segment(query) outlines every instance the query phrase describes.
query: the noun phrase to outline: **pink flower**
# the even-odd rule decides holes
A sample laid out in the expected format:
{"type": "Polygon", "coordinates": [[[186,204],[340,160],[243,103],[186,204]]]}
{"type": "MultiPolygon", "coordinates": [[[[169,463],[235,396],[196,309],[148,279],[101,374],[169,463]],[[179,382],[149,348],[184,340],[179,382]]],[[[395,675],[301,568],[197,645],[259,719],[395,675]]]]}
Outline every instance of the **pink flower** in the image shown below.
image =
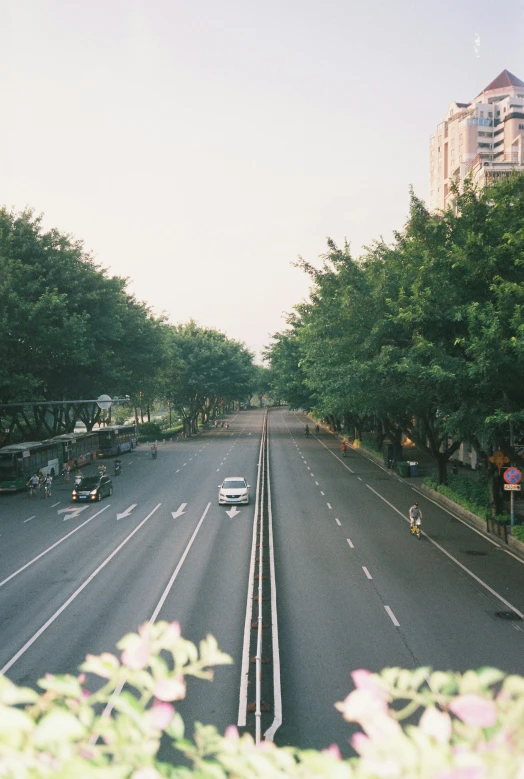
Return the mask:
{"type": "Polygon", "coordinates": [[[497,709],[495,703],[480,696],[473,694],[467,694],[458,697],[452,701],[449,707],[453,714],[454,714],[466,724],[482,728],[494,725],[497,719],[497,709]]]}
{"type": "Polygon", "coordinates": [[[421,731],[427,735],[433,738],[440,744],[447,744],[452,734],[452,725],[450,715],[446,712],[442,712],[434,707],[428,707],[424,712],[420,720],[419,726],[421,731]]]}
{"type": "Polygon", "coordinates": [[[363,755],[369,747],[371,743],[370,738],[362,732],[358,732],[353,735],[351,740],[351,744],[355,750],[358,754],[363,755]]]}
{"type": "Polygon", "coordinates": [[[177,621],[172,621],[167,627],[164,633],[164,638],[171,642],[174,642],[180,638],[181,634],[181,630],[180,625],[177,621]]]}
{"type": "Polygon", "coordinates": [[[379,715],[387,712],[387,705],[382,695],[378,694],[373,687],[371,690],[363,689],[358,689],[349,694],[343,702],[336,703],[335,706],[343,714],[344,718],[348,721],[364,722],[372,719],[379,715]]]}
{"type": "Polygon", "coordinates": [[[224,735],[225,738],[231,741],[238,741],[239,737],[239,735],[237,727],[233,725],[229,725],[226,729],[224,735]]]}
{"type": "Polygon", "coordinates": [[[147,720],[150,726],[157,730],[164,730],[170,723],[175,712],[174,707],[170,704],[162,702],[156,702],[156,701],[147,713],[147,720]]]}
{"type": "Polygon", "coordinates": [[[169,679],[163,679],[156,682],[154,689],[154,695],[159,699],[163,701],[170,701],[184,699],[186,692],[186,687],[182,676],[169,679]]]}
{"type": "Polygon", "coordinates": [[[132,670],[140,670],[148,665],[150,653],[149,641],[147,636],[139,638],[134,636],[127,647],[122,653],[121,662],[126,666],[132,670]]]}
{"type": "Polygon", "coordinates": [[[325,754],[329,755],[335,759],[337,760],[341,760],[341,755],[340,750],[337,744],[332,744],[327,748],[321,751],[324,755],[325,754]]]}
{"type": "Polygon", "coordinates": [[[387,699],[387,694],[377,677],[369,671],[364,669],[359,669],[352,672],[351,675],[355,687],[359,690],[365,690],[385,700],[387,699]]]}

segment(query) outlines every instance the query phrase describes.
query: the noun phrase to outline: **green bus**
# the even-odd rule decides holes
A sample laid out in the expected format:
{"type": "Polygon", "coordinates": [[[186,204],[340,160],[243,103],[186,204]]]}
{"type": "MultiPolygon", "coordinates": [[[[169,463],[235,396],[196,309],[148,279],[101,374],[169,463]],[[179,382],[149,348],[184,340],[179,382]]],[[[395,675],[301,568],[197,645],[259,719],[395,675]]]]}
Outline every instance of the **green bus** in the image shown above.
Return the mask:
{"type": "Polygon", "coordinates": [[[50,474],[53,478],[60,474],[63,464],[62,444],[55,441],[45,441],[43,442],[25,442],[4,447],[0,449],[0,492],[14,492],[25,489],[30,476],[39,471],[45,475],[50,474]]]}
{"type": "Polygon", "coordinates": [[[58,443],[62,448],[62,462],[68,465],[71,470],[84,466],[97,460],[99,447],[99,441],[98,432],[85,433],[82,432],[78,433],[69,433],[58,435],[46,440],[45,443],[58,443]]]}

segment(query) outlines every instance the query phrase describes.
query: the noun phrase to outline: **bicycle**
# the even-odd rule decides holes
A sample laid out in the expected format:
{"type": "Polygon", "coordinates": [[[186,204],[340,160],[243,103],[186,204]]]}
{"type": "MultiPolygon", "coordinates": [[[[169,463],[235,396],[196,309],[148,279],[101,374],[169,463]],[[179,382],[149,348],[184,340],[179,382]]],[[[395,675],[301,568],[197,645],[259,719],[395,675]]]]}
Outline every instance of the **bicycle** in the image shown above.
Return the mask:
{"type": "Polygon", "coordinates": [[[44,499],[51,497],[51,484],[50,484],[46,482],[44,484],[44,499]]]}
{"type": "Polygon", "coordinates": [[[61,474],[62,480],[62,484],[67,484],[70,480],[70,472],[69,468],[64,468],[61,474]]]}
{"type": "Polygon", "coordinates": [[[411,534],[414,535],[419,539],[421,538],[421,520],[422,519],[418,518],[411,522],[411,534]]]}
{"type": "Polygon", "coordinates": [[[36,484],[30,482],[28,485],[28,492],[29,498],[36,496],[37,490],[38,488],[36,484]]]}

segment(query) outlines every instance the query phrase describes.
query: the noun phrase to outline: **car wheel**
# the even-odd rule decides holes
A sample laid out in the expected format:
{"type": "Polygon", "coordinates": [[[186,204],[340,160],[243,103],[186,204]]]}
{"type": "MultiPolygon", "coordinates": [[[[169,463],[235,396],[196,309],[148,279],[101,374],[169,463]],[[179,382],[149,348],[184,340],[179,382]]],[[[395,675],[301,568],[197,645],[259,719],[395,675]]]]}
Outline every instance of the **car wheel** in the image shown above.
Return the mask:
{"type": "Polygon", "coordinates": [[[111,496],[112,496],[113,492],[113,488],[111,487],[110,486],[108,495],[111,496]]]}
{"type": "Polygon", "coordinates": [[[102,497],[100,490],[97,494],[97,501],[100,502],[102,497]]]}

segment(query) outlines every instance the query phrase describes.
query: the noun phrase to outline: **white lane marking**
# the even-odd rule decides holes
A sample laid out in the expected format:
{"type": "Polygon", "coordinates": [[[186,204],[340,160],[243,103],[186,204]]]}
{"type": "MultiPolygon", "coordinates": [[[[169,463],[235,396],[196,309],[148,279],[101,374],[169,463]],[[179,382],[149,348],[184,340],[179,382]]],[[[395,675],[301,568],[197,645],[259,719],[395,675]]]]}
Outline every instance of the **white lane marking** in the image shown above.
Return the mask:
{"type": "Polygon", "coordinates": [[[39,560],[42,557],[52,550],[95,518],[110,507],[110,503],[98,512],[64,536],[56,542],[14,572],[6,578],[0,582],[0,588],[17,575],[22,572],[32,564],[39,560]]]}
{"type": "Polygon", "coordinates": [[[182,503],[179,507],[176,512],[171,512],[172,516],[174,519],[179,517],[180,516],[186,512],[184,510],[187,505],[187,503],[182,503]]]}
{"type": "Polygon", "coordinates": [[[150,513],[113,551],[83,583],[42,626],[0,670],[0,675],[5,674],[12,666],[32,645],[91,582],[98,574],[113,558],[133,536],[148,520],[161,505],[160,502],[150,513]]]}
{"type": "Polygon", "coordinates": [[[29,521],[35,518],[37,516],[35,515],[32,516],[27,519],[23,521],[24,523],[29,521]]]}
{"type": "Polygon", "coordinates": [[[76,518],[81,512],[88,508],[89,508],[89,504],[81,506],[76,506],[61,510],[56,513],[60,514],[63,513],[68,515],[63,517],[63,522],[72,518],[76,518]]]}
{"type": "Polygon", "coordinates": [[[61,501],[59,501],[51,505],[51,507],[57,507],[55,506],[60,505],[61,501]]]}
{"type": "Polygon", "coordinates": [[[264,735],[265,740],[272,741],[275,733],[282,723],[282,704],[281,681],[278,624],[276,579],[274,553],[273,526],[271,486],[271,479],[269,469],[269,458],[268,460],[267,480],[268,498],[268,533],[270,564],[271,596],[271,607],[273,671],[273,699],[274,719],[272,724],[264,735]]]}
{"type": "Polygon", "coordinates": [[[231,519],[235,517],[236,515],[240,513],[240,511],[235,507],[237,506],[232,506],[226,513],[231,519]]]}
{"type": "MultiPolygon", "coordinates": [[[[522,619],[524,619],[524,614],[495,591],[485,582],[476,575],[439,544],[422,531],[422,535],[445,555],[501,602],[510,609],[522,619]]],[[[404,521],[409,522],[409,519],[399,510],[379,493],[369,485],[366,485],[371,491],[404,519],[404,521]]]]}
{"type": "Polygon", "coordinates": [[[178,469],[177,468],[176,473],[179,473],[180,469],[178,469]]]}
{"type": "Polygon", "coordinates": [[[346,539],[348,544],[350,548],[354,548],[354,546],[351,540],[349,538],[347,539],[346,539]]]}
{"type": "MultiPolygon", "coordinates": [[[[264,434],[262,429],[262,433],[259,450],[257,469],[258,473],[256,487],[255,508],[253,521],[252,540],[250,556],[244,627],[239,694],[239,706],[237,720],[237,726],[245,726],[247,717],[247,693],[250,658],[249,651],[251,640],[251,633],[252,605],[254,585],[255,553],[256,548],[260,501],[259,500],[261,484],[261,472],[263,461],[264,434]]],[[[268,501],[268,510],[271,506],[270,501],[268,501]]]]}
{"type": "Polygon", "coordinates": [[[319,485],[318,481],[315,481],[316,486],[320,486],[319,485]]]}
{"type": "Polygon", "coordinates": [[[187,463],[184,463],[182,467],[186,467],[187,463]]]}
{"type": "Polygon", "coordinates": [[[321,492],[321,495],[324,496],[325,496],[325,494],[322,490],[321,492]]]}
{"type": "Polygon", "coordinates": [[[383,606],[390,617],[393,623],[396,627],[400,627],[400,624],[396,618],[390,607],[386,605],[387,606],[383,606]]]}
{"type": "Polygon", "coordinates": [[[149,621],[151,623],[155,622],[160,611],[184,562],[191,547],[212,503],[208,503],[179,561],[151,617],[149,621]]]}
{"type": "Polygon", "coordinates": [[[368,579],[372,579],[372,577],[367,568],[368,567],[362,566],[362,568],[364,572],[368,579]]]}
{"type": "Polygon", "coordinates": [[[354,473],[354,470],[343,462],[342,458],[339,457],[338,454],[328,447],[324,442],[317,438],[317,439],[321,445],[325,448],[348,470],[352,473],[354,473]]]}
{"type": "Polygon", "coordinates": [[[340,526],[341,526],[341,523],[339,519],[337,518],[335,518],[336,523],[340,526]]]}
{"type": "Polygon", "coordinates": [[[117,520],[119,520],[122,518],[129,516],[137,505],[138,504],[132,504],[122,513],[117,513],[117,520]]]}
{"type": "Polygon", "coordinates": [[[358,478],[357,476],[358,480],[362,481],[362,479],[359,475],[358,478]]]}
{"type": "Polygon", "coordinates": [[[328,508],[331,510],[332,510],[332,507],[330,503],[327,503],[328,508]]]}

